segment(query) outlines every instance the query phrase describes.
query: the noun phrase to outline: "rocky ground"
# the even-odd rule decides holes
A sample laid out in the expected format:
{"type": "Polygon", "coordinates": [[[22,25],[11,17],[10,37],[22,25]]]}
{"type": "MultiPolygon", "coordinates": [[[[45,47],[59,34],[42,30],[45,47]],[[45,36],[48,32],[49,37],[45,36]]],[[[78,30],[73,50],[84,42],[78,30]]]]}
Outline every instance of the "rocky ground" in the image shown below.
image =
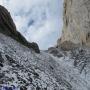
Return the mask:
{"type": "Polygon", "coordinates": [[[90,49],[84,48],[78,48],[73,50],[67,51],[63,51],[62,49],[54,48],[50,48],[49,50],[45,51],[41,51],[41,53],[39,54],[35,53],[32,49],[27,48],[11,38],[6,36],[2,34],[0,34],[0,85],[3,86],[9,86],[7,87],[14,85],[17,89],[18,90],[89,90],[90,88],[90,77],[89,79],[90,73],[90,49]]]}
{"type": "Polygon", "coordinates": [[[62,46],[52,47],[45,51],[40,51],[38,45],[35,43],[31,43],[27,42],[25,38],[18,32],[17,33],[16,28],[13,27],[13,23],[7,10],[6,9],[2,10],[2,8],[4,7],[0,6],[0,90],[90,90],[90,48],[89,48],[82,46],[83,47],[77,46],[73,47],[74,45],[74,44],[70,42],[67,45],[67,42],[63,43],[62,46]],[[15,32],[12,30],[15,29],[15,32]],[[69,49],[68,51],[68,47],[69,45],[69,49]]]}

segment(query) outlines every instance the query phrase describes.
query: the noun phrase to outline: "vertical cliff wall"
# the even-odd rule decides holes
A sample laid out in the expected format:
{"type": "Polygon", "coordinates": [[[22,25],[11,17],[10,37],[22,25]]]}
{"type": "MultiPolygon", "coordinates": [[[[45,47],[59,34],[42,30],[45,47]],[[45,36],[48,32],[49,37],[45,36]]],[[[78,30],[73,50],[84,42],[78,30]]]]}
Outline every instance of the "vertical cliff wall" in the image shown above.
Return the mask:
{"type": "Polygon", "coordinates": [[[73,42],[73,43],[82,45],[86,45],[90,46],[90,0],[64,0],[64,5],[63,18],[64,24],[62,33],[62,37],[61,37],[59,41],[58,39],[58,45],[59,45],[64,42],[67,41],[73,42]]]}

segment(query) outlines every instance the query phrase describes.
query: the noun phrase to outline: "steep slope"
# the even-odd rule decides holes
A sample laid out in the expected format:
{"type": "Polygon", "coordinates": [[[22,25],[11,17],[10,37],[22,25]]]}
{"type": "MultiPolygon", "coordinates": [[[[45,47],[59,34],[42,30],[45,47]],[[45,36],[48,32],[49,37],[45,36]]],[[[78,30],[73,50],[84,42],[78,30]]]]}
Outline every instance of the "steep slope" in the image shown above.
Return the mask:
{"type": "Polygon", "coordinates": [[[4,7],[0,5],[0,32],[11,37],[19,42],[24,45],[28,47],[33,49],[34,50],[38,53],[40,53],[40,51],[38,45],[35,43],[30,43],[19,33],[16,29],[16,27],[12,19],[10,14],[4,7]]]}
{"type": "Polygon", "coordinates": [[[60,40],[58,40],[58,44],[59,46],[61,42],[62,43],[66,41],[70,41],[76,44],[89,46],[90,48],[90,0],[64,0],[64,14],[63,12],[64,18],[63,16],[64,24],[63,29],[62,36],[60,40]]]}
{"type": "MultiPolygon", "coordinates": [[[[37,49],[28,48],[28,47],[21,39],[23,37],[14,33],[19,33],[17,32],[11,31],[12,29],[8,26],[14,26],[9,24],[11,23],[9,21],[7,24],[8,18],[9,17],[3,16],[7,14],[3,12],[1,10],[0,11],[0,34],[0,89],[3,90],[15,90],[16,87],[16,90],[90,90],[90,49],[88,48],[83,47],[79,47],[73,50],[65,51],[59,48],[51,48],[47,51],[42,51],[38,54],[34,52],[37,49]]],[[[28,43],[26,40],[25,43],[28,43]]],[[[3,8],[2,5],[1,8],[3,8]]]]}
{"type": "Polygon", "coordinates": [[[16,41],[11,38],[6,36],[2,34],[0,34],[0,85],[3,86],[8,86],[14,85],[15,87],[21,90],[89,90],[90,88],[90,77],[89,79],[90,73],[90,56],[90,51],[87,49],[77,49],[73,51],[70,51],[66,52],[55,48],[54,51],[50,49],[49,53],[43,51],[42,50],[40,54],[37,54],[32,50],[22,45],[16,41]],[[53,52],[57,55],[56,56],[52,53],[54,55],[48,54],[52,52],[53,52]],[[20,89],[21,88],[28,88],[26,89],[20,89]],[[57,52],[57,53],[55,52],[56,50],[57,52]]]}

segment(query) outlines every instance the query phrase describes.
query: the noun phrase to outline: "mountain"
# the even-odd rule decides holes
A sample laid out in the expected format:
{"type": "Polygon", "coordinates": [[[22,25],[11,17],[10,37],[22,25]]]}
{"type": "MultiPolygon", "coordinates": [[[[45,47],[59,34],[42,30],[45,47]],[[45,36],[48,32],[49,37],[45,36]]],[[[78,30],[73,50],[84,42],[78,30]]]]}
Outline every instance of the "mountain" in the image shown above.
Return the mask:
{"type": "Polygon", "coordinates": [[[90,48],[89,48],[85,46],[77,46],[76,44],[75,48],[69,49],[68,50],[67,43],[68,43],[68,45],[72,44],[72,46],[74,45],[70,40],[70,42],[64,42],[64,47],[67,47],[67,49],[60,46],[54,47],[52,47],[45,51],[39,51],[38,46],[36,48],[38,49],[32,48],[33,47],[35,46],[33,44],[30,48],[27,44],[28,43],[25,38],[16,30],[15,25],[9,13],[4,7],[0,6],[0,89],[3,90],[46,90],[90,90],[90,48]],[[39,52],[35,51],[38,50],[39,52]]]}
{"type": "Polygon", "coordinates": [[[18,31],[30,42],[35,41],[33,42],[37,42],[37,43],[42,50],[44,50],[53,45],[56,45],[56,42],[59,36],[60,31],[60,27],[62,27],[62,17],[61,19],[62,13],[60,13],[63,7],[62,0],[44,0],[46,1],[40,0],[32,0],[34,1],[30,0],[23,0],[23,2],[21,5],[20,2],[22,2],[22,0],[14,0],[16,1],[8,0],[0,0],[4,2],[3,3],[2,5],[6,7],[10,12],[12,17],[13,17],[14,21],[16,24],[18,31]],[[48,39],[51,38],[51,40],[50,41],[46,40],[48,39]]]}
{"type": "Polygon", "coordinates": [[[82,0],[64,0],[64,9],[63,16],[64,14],[63,19],[64,23],[62,35],[61,39],[58,40],[58,42],[59,46],[61,42],[62,43],[65,41],[70,41],[74,43],[74,44],[78,44],[82,46],[82,45],[89,46],[90,48],[90,13],[89,15],[90,11],[90,0],[84,0],[86,1],[82,0]]]}
{"type": "Polygon", "coordinates": [[[0,32],[6,35],[11,37],[22,44],[28,47],[34,49],[37,53],[41,53],[40,52],[39,48],[37,44],[33,42],[34,43],[29,43],[16,29],[16,27],[11,17],[9,12],[2,6],[0,6],[0,32]]]}

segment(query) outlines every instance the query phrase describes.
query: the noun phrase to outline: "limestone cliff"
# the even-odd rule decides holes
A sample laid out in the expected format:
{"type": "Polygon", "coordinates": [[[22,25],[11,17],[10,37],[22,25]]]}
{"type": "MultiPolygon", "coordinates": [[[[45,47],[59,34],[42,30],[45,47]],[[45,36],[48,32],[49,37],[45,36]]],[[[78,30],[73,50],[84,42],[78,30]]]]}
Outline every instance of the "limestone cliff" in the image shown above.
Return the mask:
{"type": "Polygon", "coordinates": [[[59,45],[64,42],[67,41],[73,42],[73,43],[81,45],[85,45],[90,46],[90,0],[64,0],[64,9],[63,16],[64,14],[63,19],[64,23],[62,35],[60,40],[58,40],[58,45],[59,45]]]}

